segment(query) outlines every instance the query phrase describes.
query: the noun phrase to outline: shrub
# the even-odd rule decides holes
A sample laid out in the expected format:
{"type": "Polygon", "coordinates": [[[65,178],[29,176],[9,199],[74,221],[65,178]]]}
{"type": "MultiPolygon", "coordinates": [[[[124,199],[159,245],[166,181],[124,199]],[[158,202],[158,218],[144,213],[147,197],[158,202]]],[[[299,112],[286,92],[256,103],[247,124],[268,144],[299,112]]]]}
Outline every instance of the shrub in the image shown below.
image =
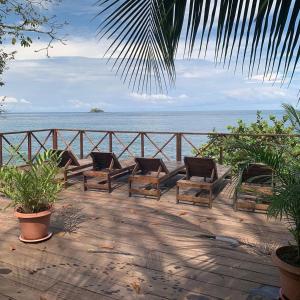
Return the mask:
{"type": "Polygon", "coordinates": [[[269,121],[262,118],[260,110],[257,113],[257,118],[256,122],[251,123],[248,125],[242,120],[237,120],[237,126],[227,126],[229,133],[237,135],[229,136],[220,136],[210,135],[207,143],[200,147],[199,152],[202,156],[208,156],[219,160],[220,148],[223,147],[223,164],[233,166],[234,170],[237,170],[237,165],[242,161],[247,159],[247,151],[236,147],[236,142],[239,141],[246,145],[262,145],[265,147],[278,147],[284,145],[286,148],[286,155],[295,157],[300,154],[300,147],[298,142],[298,138],[283,136],[282,137],[268,136],[274,134],[294,134],[294,126],[287,120],[289,120],[287,116],[283,116],[283,118],[279,119],[272,115],[269,116],[269,121]],[[250,136],[255,134],[256,135],[268,135],[266,136],[250,136]]]}

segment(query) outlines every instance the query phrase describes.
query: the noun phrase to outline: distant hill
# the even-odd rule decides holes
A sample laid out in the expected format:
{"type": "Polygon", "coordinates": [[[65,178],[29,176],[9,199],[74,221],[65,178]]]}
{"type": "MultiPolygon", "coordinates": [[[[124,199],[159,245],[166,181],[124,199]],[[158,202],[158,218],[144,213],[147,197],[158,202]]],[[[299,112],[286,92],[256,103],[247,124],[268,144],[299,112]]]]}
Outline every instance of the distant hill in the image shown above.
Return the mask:
{"type": "Polygon", "coordinates": [[[97,108],[92,108],[90,111],[90,113],[99,113],[104,112],[104,110],[97,108]]]}

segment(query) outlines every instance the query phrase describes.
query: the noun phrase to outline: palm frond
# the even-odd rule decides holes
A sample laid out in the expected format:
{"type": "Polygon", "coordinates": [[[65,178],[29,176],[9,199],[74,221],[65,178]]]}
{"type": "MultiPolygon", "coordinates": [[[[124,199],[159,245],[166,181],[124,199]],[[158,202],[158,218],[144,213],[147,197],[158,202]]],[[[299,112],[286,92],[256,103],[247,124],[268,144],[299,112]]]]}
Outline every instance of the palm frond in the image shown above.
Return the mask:
{"type": "Polygon", "coordinates": [[[295,129],[299,134],[300,132],[300,112],[295,109],[292,105],[288,104],[282,104],[282,106],[285,110],[285,112],[287,115],[290,121],[295,128],[295,129]]]}
{"type": "Polygon", "coordinates": [[[279,73],[282,81],[291,80],[294,75],[300,56],[299,38],[300,32],[300,0],[294,0],[160,0],[100,0],[98,3],[100,11],[97,17],[101,19],[98,33],[101,39],[109,39],[108,55],[110,59],[114,59],[113,67],[123,80],[128,83],[131,88],[138,91],[150,91],[154,88],[162,91],[175,81],[175,67],[174,62],[180,41],[185,37],[185,53],[187,57],[192,57],[197,50],[198,56],[206,54],[210,42],[214,46],[215,52],[214,59],[216,63],[241,65],[244,72],[247,68],[248,77],[260,72],[266,79],[277,78],[279,73]],[[236,57],[233,62],[232,57],[236,57]]]}
{"type": "Polygon", "coordinates": [[[147,91],[155,87],[159,90],[165,89],[168,85],[173,83],[175,78],[174,62],[173,59],[176,51],[181,29],[181,22],[183,22],[185,5],[177,5],[174,9],[171,5],[172,1],[141,1],[137,0],[117,1],[119,0],[112,1],[102,0],[98,2],[101,10],[98,16],[102,20],[99,26],[98,34],[101,39],[105,38],[109,40],[110,44],[106,52],[110,60],[114,60],[113,67],[120,74],[122,79],[129,84],[132,89],[140,91],[142,90],[147,91]]]}

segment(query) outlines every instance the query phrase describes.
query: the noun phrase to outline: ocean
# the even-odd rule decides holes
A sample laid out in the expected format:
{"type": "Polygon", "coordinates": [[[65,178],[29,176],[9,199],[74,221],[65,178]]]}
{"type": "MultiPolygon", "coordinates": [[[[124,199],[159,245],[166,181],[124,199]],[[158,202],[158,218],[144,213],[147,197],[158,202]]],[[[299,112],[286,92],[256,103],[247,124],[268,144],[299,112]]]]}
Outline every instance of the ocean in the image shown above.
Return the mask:
{"type": "MultiPolygon", "coordinates": [[[[95,113],[10,113],[0,115],[0,132],[15,131],[22,131],[47,128],[64,128],[108,130],[155,131],[196,132],[210,132],[214,129],[219,132],[227,132],[227,125],[235,125],[238,119],[243,119],[247,124],[256,120],[256,111],[196,111],[194,112],[143,112],[139,113],[135,112],[95,113]]],[[[281,118],[284,111],[263,111],[262,115],[267,118],[271,114],[281,118]]]]}
{"type": "MultiPolygon", "coordinates": [[[[227,125],[236,125],[238,119],[242,119],[244,122],[249,123],[256,120],[256,111],[218,111],[196,112],[178,112],[108,113],[44,113],[4,114],[0,115],[1,132],[22,131],[26,131],[38,129],[67,129],[123,131],[180,132],[210,132],[214,130],[218,132],[227,132],[227,125]]],[[[163,149],[164,155],[157,150],[173,136],[164,134],[150,134],[149,139],[145,137],[145,156],[152,156],[156,153],[158,157],[175,159],[176,155],[176,142],[175,138],[163,149]]],[[[141,153],[141,141],[138,137],[135,142],[129,147],[129,151],[123,151],[126,146],[136,137],[136,134],[128,134],[118,133],[117,137],[113,137],[113,151],[118,155],[122,153],[122,158],[127,158],[130,156],[139,156],[141,153]]],[[[26,159],[28,156],[28,141],[24,134],[5,135],[7,140],[3,139],[3,151],[2,153],[3,161],[9,161],[11,156],[11,148],[10,144],[16,147],[23,141],[19,150],[26,159]]],[[[94,149],[102,151],[108,151],[109,147],[109,141],[108,137],[104,138],[105,133],[87,132],[84,138],[84,156],[94,149]],[[103,142],[96,148],[93,147],[103,138],[103,142]]],[[[80,142],[79,138],[74,131],[60,131],[58,138],[58,148],[65,148],[67,143],[72,141],[72,149],[79,157],[80,151],[80,142]]],[[[45,141],[49,132],[37,132],[31,141],[32,149],[32,157],[39,150],[43,151],[41,143],[47,148],[52,148],[52,138],[51,136],[45,141]],[[40,140],[40,144],[36,139],[40,140]]],[[[200,136],[186,135],[189,141],[196,147],[198,147],[207,141],[207,136],[200,136]]],[[[192,151],[191,143],[183,139],[182,142],[182,155],[190,155],[192,151]]],[[[265,111],[261,114],[265,119],[271,114],[279,118],[283,117],[283,111],[265,111]]]]}

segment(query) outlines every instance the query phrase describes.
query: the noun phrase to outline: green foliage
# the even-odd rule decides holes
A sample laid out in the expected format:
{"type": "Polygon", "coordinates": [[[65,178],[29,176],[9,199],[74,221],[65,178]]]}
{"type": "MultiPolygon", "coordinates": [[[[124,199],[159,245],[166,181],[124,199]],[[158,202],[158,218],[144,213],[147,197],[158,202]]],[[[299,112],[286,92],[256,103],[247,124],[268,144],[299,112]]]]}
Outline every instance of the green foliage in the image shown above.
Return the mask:
{"type": "Polygon", "coordinates": [[[286,112],[287,116],[294,127],[297,133],[300,134],[300,115],[299,111],[296,110],[292,105],[288,104],[284,104],[282,105],[286,112]]]}
{"type": "Polygon", "coordinates": [[[0,169],[0,192],[12,200],[11,204],[9,206],[20,208],[25,213],[36,213],[47,209],[57,200],[57,196],[62,188],[62,183],[58,182],[56,178],[59,172],[58,164],[59,158],[56,153],[51,150],[48,150],[42,154],[38,155],[35,161],[24,168],[13,166],[5,166],[0,169]]]}
{"type": "Polygon", "coordinates": [[[257,163],[262,163],[272,168],[274,173],[273,178],[275,184],[273,194],[264,197],[271,202],[267,213],[271,217],[279,218],[280,220],[284,219],[286,221],[290,231],[294,238],[297,248],[297,256],[293,262],[294,265],[300,266],[300,159],[297,157],[288,158],[285,154],[286,149],[284,145],[281,146],[269,147],[259,143],[250,145],[237,140],[235,146],[246,153],[248,163],[254,162],[257,163]]]}
{"type": "MultiPolygon", "coordinates": [[[[286,221],[289,229],[294,238],[296,244],[297,254],[294,260],[287,261],[292,264],[300,267],[300,157],[297,155],[289,155],[294,153],[291,148],[291,143],[287,139],[286,143],[279,144],[273,141],[273,145],[268,143],[245,143],[241,140],[236,140],[234,145],[237,151],[242,151],[247,159],[246,164],[244,159],[243,167],[251,162],[262,163],[272,168],[273,172],[274,190],[272,194],[265,197],[271,202],[268,211],[268,216],[277,218],[286,221]]],[[[284,104],[283,106],[290,122],[298,134],[300,127],[300,113],[291,105],[284,104]]],[[[299,140],[296,136],[294,139],[299,140]]]]}
{"type": "Polygon", "coordinates": [[[204,144],[199,150],[199,154],[202,156],[208,156],[219,160],[220,148],[223,147],[223,164],[232,166],[236,172],[238,168],[238,164],[242,161],[247,160],[247,151],[244,149],[236,147],[236,142],[238,141],[243,144],[248,146],[260,144],[267,148],[280,147],[285,144],[286,156],[298,156],[300,153],[300,147],[298,142],[298,138],[294,137],[280,136],[282,137],[269,136],[267,135],[278,134],[293,134],[295,127],[288,121],[288,117],[284,116],[282,119],[278,119],[274,116],[270,115],[268,120],[262,119],[261,112],[257,111],[257,121],[248,125],[242,120],[237,120],[237,126],[227,126],[229,133],[237,135],[221,136],[210,135],[208,143],[204,144]],[[262,135],[260,136],[250,136],[252,135],[262,135]]]}
{"type": "Polygon", "coordinates": [[[0,114],[5,112],[5,101],[6,97],[2,97],[0,100],[0,114]]]}
{"type": "MultiPolygon", "coordinates": [[[[10,44],[14,46],[20,45],[23,47],[31,47],[34,38],[40,40],[43,36],[47,38],[45,46],[42,50],[45,50],[48,56],[48,51],[52,46],[53,41],[57,40],[64,43],[62,38],[58,37],[59,33],[63,26],[63,24],[58,23],[55,16],[50,16],[49,13],[48,7],[60,2],[62,0],[44,0],[40,1],[30,0],[0,0],[1,11],[0,18],[0,44],[10,44]]],[[[16,51],[8,52],[4,48],[0,50],[0,75],[2,75],[8,61],[14,58],[16,51]]],[[[0,87],[3,83],[0,78],[0,87]]]]}

